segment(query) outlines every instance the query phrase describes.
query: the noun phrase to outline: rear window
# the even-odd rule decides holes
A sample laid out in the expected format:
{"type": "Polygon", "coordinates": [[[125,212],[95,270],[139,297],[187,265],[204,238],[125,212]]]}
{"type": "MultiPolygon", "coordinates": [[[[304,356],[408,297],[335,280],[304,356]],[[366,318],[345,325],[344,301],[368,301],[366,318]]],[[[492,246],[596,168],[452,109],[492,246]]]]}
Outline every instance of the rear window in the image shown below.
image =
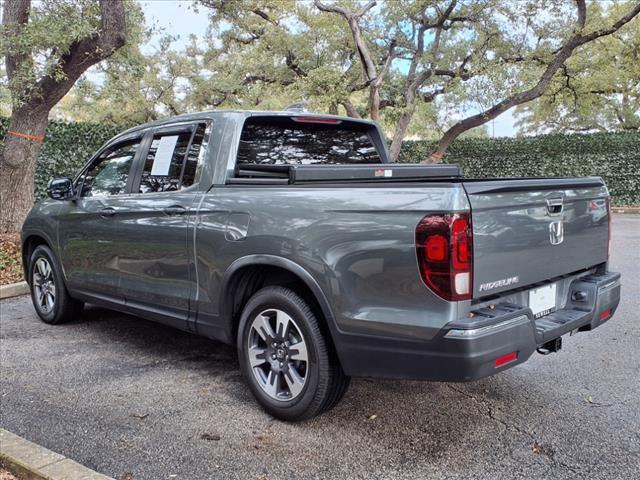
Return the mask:
{"type": "Polygon", "coordinates": [[[296,164],[360,164],[383,163],[371,137],[371,133],[376,131],[370,125],[343,123],[338,124],[308,123],[295,121],[289,118],[250,118],[245,122],[240,141],[237,164],[273,164],[277,165],[296,164]]]}

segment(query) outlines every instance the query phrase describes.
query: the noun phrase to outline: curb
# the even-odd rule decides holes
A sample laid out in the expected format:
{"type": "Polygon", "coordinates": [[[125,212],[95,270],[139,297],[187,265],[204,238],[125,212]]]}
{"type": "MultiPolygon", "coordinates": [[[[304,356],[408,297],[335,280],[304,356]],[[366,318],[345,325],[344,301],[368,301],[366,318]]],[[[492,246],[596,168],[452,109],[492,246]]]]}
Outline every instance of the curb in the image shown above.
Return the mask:
{"type": "Polygon", "coordinates": [[[97,473],[62,455],[28,441],[4,429],[0,429],[0,463],[8,467],[10,471],[22,478],[29,480],[115,480],[110,477],[97,473]]]}
{"type": "Polygon", "coordinates": [[[0,299],[3,299],[27,294],[30,292],[29,287],[26,281],[5,285],[0,286],[0,299]]]}
{"type": "Polygon", "coordinates": [[[613,213],[630,214],[640,214],[640,207],[612,207],[612,209],[613,213]]]}

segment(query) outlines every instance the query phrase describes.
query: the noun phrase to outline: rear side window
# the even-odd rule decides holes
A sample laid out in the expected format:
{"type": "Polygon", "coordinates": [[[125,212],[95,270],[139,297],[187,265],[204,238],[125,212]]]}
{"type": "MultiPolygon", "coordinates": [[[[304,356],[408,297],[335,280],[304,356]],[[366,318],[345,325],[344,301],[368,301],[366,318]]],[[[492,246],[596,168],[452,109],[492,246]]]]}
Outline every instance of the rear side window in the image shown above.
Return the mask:
{"type": "Polygon", "coordinates": [[[140,144],[140,140],[135,140],[128,142],[120,143],[104,151],[92,165],[87,170],[82,177],[82,189],[81,196],[85,197],[98,196],[108,196],[122,194],[125,190],[132,163],[140,144]]]}
{"type": "Polygon", "coordinates": [[[155,134],[147,154],[140,182],[139,193],[145,193],[175,191],[192,186],[197,180],[199,160],[203,144],[206,124],[199,124],[195,131],[186,131],[178,133],[159,133],[155,134]]]}
{"type": "Polygon", "coordinates": [[[381,163],[382,161],[371,137],[372,126],[362,124],[342,123],[334,124],[299,122],[289,118],[251,118],[246,121],[242,131],[237,160],[237,164],[274,164],[278,165],[295,164],[358,164],[381,163]]]}

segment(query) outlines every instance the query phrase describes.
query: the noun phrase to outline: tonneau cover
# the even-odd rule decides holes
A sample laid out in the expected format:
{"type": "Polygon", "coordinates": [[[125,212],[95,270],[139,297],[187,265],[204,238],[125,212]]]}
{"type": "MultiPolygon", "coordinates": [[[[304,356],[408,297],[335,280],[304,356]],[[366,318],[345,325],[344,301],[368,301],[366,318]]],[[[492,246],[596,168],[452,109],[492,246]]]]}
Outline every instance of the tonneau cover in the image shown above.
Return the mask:
{"type": "Polygon", "coordinates": [[[329,164],[313,165],[273,165],[251,164],[238,166],[238,176],[246,178],[263,178],[267,177],[272,178],[288,179],[288,183],[359,181],[371,182],[381,180],[387,181],[400,180],[414,180],[448,178],[462,178],[462,169],[457,165],[443,165],[401,164],[383,163],[381,164],[365,164],[359,165],[353,164],[333,165],[329,164]]]}

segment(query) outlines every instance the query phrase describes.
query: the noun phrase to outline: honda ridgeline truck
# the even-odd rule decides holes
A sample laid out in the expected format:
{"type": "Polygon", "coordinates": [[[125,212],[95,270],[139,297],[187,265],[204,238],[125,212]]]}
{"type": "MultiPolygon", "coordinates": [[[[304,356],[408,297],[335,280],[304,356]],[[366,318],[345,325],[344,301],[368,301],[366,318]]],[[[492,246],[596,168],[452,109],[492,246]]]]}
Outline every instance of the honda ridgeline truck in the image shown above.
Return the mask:
{"type": "Polygon", "coordinates": [[[536,350],[542,353],[558,351],[565,333],[591,331],[610,319],[620,302],[620,274],[609,271],[610,215],[608,191],[600,177],[467,179],[456,165],[391,164],[382,132],[374,122],[343,117],[291,112],[219,111],[180,116],[130,129],[107,142],[75,177],[51,180],[49,198],[33,207],[22,230],[24,268],[37,314],[47,323],[56,324],[77,316],[85,302],[122,311],[237,346],[241,369],[253,394],[269,414],[292,421],[308,418],[332,408],[346,392],[350,377],[382,377],[454,382],[476,380],[524,363],[536,350]]]}

